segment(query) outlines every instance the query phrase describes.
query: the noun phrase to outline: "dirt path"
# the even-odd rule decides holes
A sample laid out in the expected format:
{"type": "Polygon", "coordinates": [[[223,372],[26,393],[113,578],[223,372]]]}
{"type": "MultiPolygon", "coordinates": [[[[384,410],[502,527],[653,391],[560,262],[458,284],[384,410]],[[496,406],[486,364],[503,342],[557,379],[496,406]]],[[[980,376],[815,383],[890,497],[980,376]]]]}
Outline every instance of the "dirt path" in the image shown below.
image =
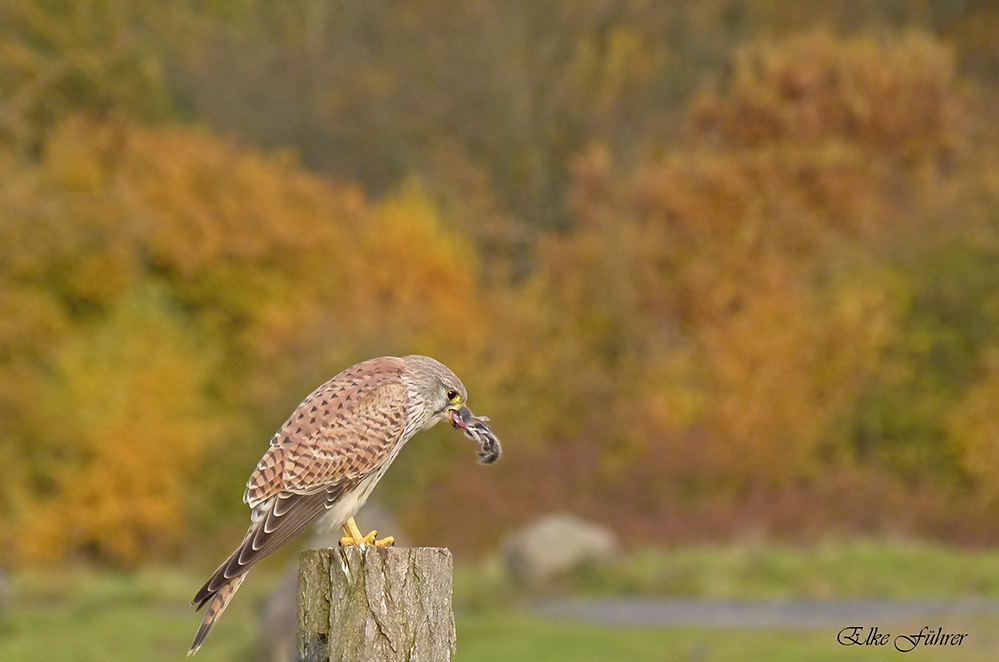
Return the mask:
{"type": "Polygon", "coordinates": [[[999,614],[999,600],[881,600],[875,599],[826,601],[787,600],[761,601],[718,601],[694,599],[579,599],[544,600],[534,606],[535,613],[546,617],[567,619],[609,626],[765,628],[783,628],[806,629],[834,626],[871,625],[924,618],[935,619],[999,614]]]}

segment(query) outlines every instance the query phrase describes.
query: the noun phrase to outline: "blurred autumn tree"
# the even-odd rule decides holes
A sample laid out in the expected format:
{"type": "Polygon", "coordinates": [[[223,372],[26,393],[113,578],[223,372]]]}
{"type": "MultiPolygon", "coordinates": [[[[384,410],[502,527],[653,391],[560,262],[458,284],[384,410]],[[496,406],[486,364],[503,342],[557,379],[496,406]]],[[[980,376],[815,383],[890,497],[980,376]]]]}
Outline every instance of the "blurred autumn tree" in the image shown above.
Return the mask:
{"type": "MultiPolygon", "coordinates": [[[[788,508],[796,509],[797,526],[843,525],[841,505],[822,503],[831,489],[848,489],[886,504],[928,484],[941,493],[961,482],[962,470],[995,485],[983,459],[992,452],[986,404],[993,375],[975,387],[976,357],[994,344],[995,316],[996,266],[966,261],[995,245],[995,170],[974,146],[950,51],[923,34],[844,40],[819,32],[755,44],[739,52],[726,90],[698,94],[691,103],[683,142],[628,171],[599,143],[575,162],[571,231],[547,236],[539,243],[539,267],[527,289],[520,333],[535,334],[514,370],[531,374],[531,395],[549,410],[517,425],[521,435],[538,440],[518,468],[543,467],[518,504],[526,514],[537,501],[556,500],[602,517],[640,537],[680,536],[779,526],[788,508]],[[930,260],[965,270],[952,276],[951,302],[936,300],[942,274],[927,268],[930,260]],[[961,307],[961,315],[936,320],[951,307],[961,307]],[[975,215],[991,204],[991,221],[975,215]],[[544,364],[530,366],[543,346],[544,364]],[[954,291],[957,281],[980,288],[954,291]],[[954,356],[926,356],[949,348],[954,356]],[[949,434],[945,421],[956,406],[949,434]]],[[[941,507],[915,514],[913,528],[938,526],[941,507]]],[[[454,491],[475,508],[477,487],[457,484],[454,491]]],[[[854,527],[873,525],[857,516],[854,527]]]]}
{"type": "Polygon", "coordinates": [[[999,451],[988,405],[996,392],[999,319],[999,135],[995,131],[996,3],[827,2],[576,3],[231,1],[214,3],[0,0],[0,450],[10,465],[0,488],[0,560],[20,564],[78,557],[128,565],[179,550],[194,533],[242,528],[241,486],[274,428],[307,391],[348,364],[376,354],[418,352],[439,356],[466,378],[475,408],[493,417],[509,451],[487,477],[446,430],[413,447],[380,491],[418,537],[480,548],[538,509],[570,508],[617,525],[632,541],[735,536],[748,530],[805,536],[822,531],[900,530],[964,540],[997,540],[999,474],[989,468],[999,451]]]}
{"type": "Polygon", "coordinates": [[[2,343],[6,368],[0,381],[7,452],[25,463],[4,488],[14,554],[21,558],[59,558],[72,550],[87,551],[125,562],[179,540],[188,484],[198,475],[199,489],[209,492],[215,478],[237,494],[230,467],[203,459],[224,453],[236,466],[251,467],[261,445],[244,442],[265,422],[271,424],[305,392],[356,356],[393,349],[444,353],[473,347],[481,338],[475,300],[476,264],[453,236],[443,234],[433,206],[416,186],[380,205],[369,205],[355,188],[334,185],[305,172],[284,155],[265,156],[193,130],[166,127],[153,129],[78,118],[61,123],[43,147],[40,161],[0,185],[4,308],[10,312],[2,343]]]}
{"type": "Polygon", "coordinates": [[[164,116],[167,102],[160,60],[145,41],[152,3],[120,3],[113,0],[57,0],[42,2],[18,0],[0,0],[0,144],[16,150],[37,150],[50,128],[62,118],[82,107],[101,113],[118,113],[148,119],[164,116]]]}

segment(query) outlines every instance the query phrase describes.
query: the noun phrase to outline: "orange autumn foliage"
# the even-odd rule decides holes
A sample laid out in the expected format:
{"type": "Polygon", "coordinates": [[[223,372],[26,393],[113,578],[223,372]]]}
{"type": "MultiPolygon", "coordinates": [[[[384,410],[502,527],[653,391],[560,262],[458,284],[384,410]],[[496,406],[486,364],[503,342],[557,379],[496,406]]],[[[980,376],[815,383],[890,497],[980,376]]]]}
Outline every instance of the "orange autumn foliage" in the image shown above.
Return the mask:
{"type": "MultiPolygon", "coordinates": [[[[529,445],[519,471],[534,465],[564,467],[559,473],[540,472],[517,506],[529,512],[533,501],[571,502],[574,508],[605,517],[638,536],[665,536],[657,522],[717,517],[755,502],[778,503],[797,490],[821,492],[839,477],[863,490],[894,490],[904,474],[864,466],[869,451],[850,436],[868,404],[906,383],[906,367],[897,350],[909,340],[915,284],[891,254],[898,239],[925,232],[933,214],[925,203],[956,178],[949,163],[963,155],[962,93],[955,83],[948,49],[918,34],[882,41],[865,38],[843,41],[821,33],[747,47],[735,60],[731,86],[720,92],[701,94],[691,104],[685,142],[628,170],[599,144],[576,160],[570,197],[573,225],[569,231],[549,234],[538,243],[539,266],[524,291],[521,315],[511,322],[530,339],[509,369],[528,375],[529,392],[548,405],[515,427],[529,445]]],[[[483,508],[472,485],[456,482],[449,495],[483,508]]],[[[768,526],[752,518],[747,526],[768,526]]]]}
{"type": "MultiPolygon", "coordinates": [[[[4,341],[27,353],[8,359],[32,380],[0,387],[21,416],[4,435],[6,442],[30,445],[31,466],[8,488],[14,559],[52,560],[79,551],[130,564],[154,550],[167,551],[185,537],[189,490],[205,459],[225,451],[238,461],[258,454],[267,435],[252,435],[254,416],[273,421],[294,392],[370,352],[458,352],[482,341],[476,313],[475,259],[452,233],[445,234],[430,200],[415,186],[379,206],[367,203],[356,188],[336,185],[303,171],[287,156],[261,154],[195,130],[166,127],[155,129],[76,118],[53,132],[39,165],[3,185],[4,303],[15,310],[22,326],[9,325],[4,341]],[[47,424],[53,407],[61,416],[47,424]]],[[[228,481],[227,467],[214,469],[228,481]]]]}
{"type": "Polygon", "coordinates": [[[190,9],[138,3],[0,1],[0,451],[10,464],[0,487],[0,562],[26,564],[80,558],[125,566],[179,554],[192,539],[208,545],[246,523],[238,494],[271,433],[308,390],[353,361],[384,353],[427,352],[453,366],[469,387],[475,412],[491,416],[508,452],[490,471],[478,471],[470,448],[443,426],[411,446],[378,492],[420,541],[484,549],[511,527],[543,510],[569,509],[616,526],[631,542],[659,542],[765,533],[790,536],[890,530],[976,541],[999,539],[990,400],[995,393],[994,337],[999,331],[999,169],[990,50],[997,36],[972,20],[995,12],[951,5],[917,19],[884,4],[734,3],[442,3],[396,7],[250,2],[190,9]],[[859,507],[873,501],[913,507],[902,524],[859,507]]]}

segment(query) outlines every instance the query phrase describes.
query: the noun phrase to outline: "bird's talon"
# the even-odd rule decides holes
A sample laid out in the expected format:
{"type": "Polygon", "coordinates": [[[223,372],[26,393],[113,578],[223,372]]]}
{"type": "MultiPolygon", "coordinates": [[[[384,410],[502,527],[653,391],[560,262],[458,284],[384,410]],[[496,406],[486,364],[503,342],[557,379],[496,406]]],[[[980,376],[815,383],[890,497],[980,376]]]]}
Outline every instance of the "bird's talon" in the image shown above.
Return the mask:
{"type": "Polygon", "coordinates": [[[394,544],[394,538],[390,536],[380,540],[377,539],[377,530],[372,530],[367,534],[362,536],[358,530],[351,531],[350,526],[345,524],[345,532],[347,534],[339,539],[339,547],[354,546],[384,546],[394,544]]]}

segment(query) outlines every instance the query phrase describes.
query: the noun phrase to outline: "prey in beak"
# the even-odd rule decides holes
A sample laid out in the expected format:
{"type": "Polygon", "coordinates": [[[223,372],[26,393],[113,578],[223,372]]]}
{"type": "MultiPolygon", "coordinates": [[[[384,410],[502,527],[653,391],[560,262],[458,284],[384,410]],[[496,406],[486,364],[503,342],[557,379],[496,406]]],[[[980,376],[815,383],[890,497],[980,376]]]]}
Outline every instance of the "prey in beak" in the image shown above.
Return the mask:
{"type": "MultiPolygon", "coordinates": [[[[453,428],[468,431],[468,426],[463,419],[458,409],[453,408],[448,411],[451,423],[453,428]]],[[[466,406],[461,409],[468,411],[466,406]]]]}
{"type": "Polygon", "coordinates": [[[478,443],[480,447],[478,454],[479,462],[483,464],[491,464],[498,459],[502,451],[499,440],[488,425],[489,418],[476,416],[465,406],[457,410],[453,409],[449,410],[452,426],[456,429],[462,429],[466,437],[478,443]]]}

